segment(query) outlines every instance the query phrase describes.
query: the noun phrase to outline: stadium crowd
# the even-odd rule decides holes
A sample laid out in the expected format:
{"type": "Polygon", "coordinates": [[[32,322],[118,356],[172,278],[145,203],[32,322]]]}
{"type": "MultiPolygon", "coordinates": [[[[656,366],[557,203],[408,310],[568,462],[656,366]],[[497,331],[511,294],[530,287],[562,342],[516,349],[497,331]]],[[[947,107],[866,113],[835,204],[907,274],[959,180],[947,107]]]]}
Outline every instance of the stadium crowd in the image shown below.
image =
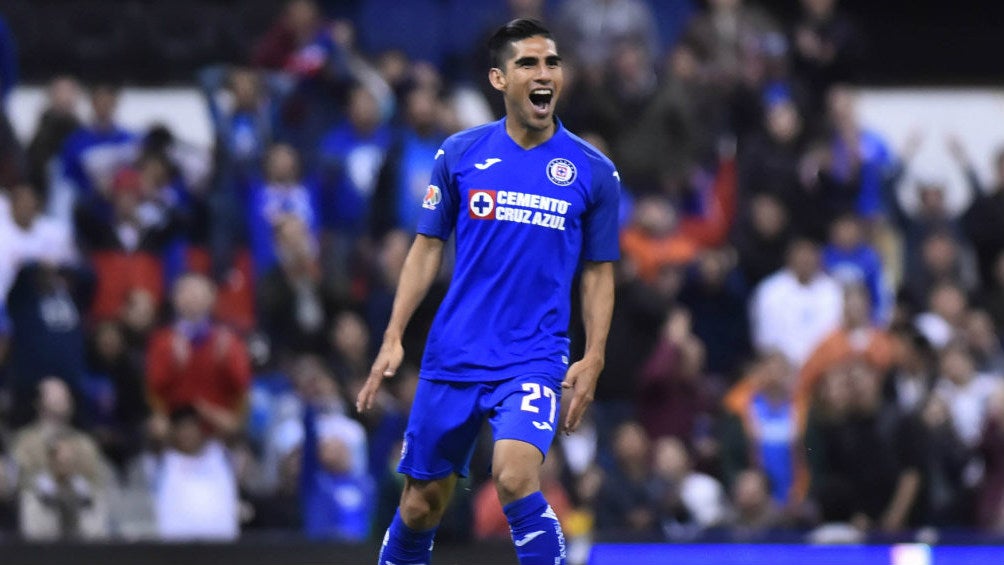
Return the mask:
{"type": "MultiPolygon", "coordinates": [[[[604,370],[584,429],[557,439],[545,463],[544,487],[574,551],[592,540],[766,539],[790,532],[818,541],[856,541],[872,534],[960,528],[1004,529],[1004,155],[998,154],[993,183],[982,182],[966,152],[964,132],[944,142],[971,185],[971,205],[959,214],[946,205],[944,176],[910,174],[922,136],[894,148],[857,119],[853,84],[867,43],[835,0],[801,0],[801,16],[785,23],[750,0],[710,0],[696,12],[671,14],[644,0],[511,0],[496,13],[477,2],[493,26],[519,15],[540,17],[555,29],[564,60],[566,83],[558,113],[564,124],[606,152],[617,165],[624,185],[617,299],[604,370]]],[[[393,471],[419,371],[424,336],[449,281],[449,263],[405,337],[406,364],[381,395],[377,412],[360,416],[351,408],[383,331],[438,147],[452,132],[499,116],[501,98],[489,90],[481,40],[491,28],[469,24],[455,36],[418,37],[412,43],[440,42],[441,51],[372,48],[373,26],[326,18],[313,0],[290,0],[250,51],[246,65],[208,66],[191,78],[203,91],[216,138],[211,153],[180,141],[181,122],[133,132],[116,124],[117,85],[52,76],[34,135],[22,148],[4,117],[0,133],[0,412],[0,532],[36,539],[234,539],[243,532],[285,530],[349,542],[373,539],[394,512],[403,480],[393,471]]],[[[440,532],[439,540],[505,538],[509,532],[489,475],[490,437],[486,435],[440,532]]],[[[15,38],[4,27],[0,47],[0,97],[16,84],[15,38]]],[[[393,17],[422,19],[417,1],[393,17]]],[[[359,11],[378,14],[385,2],[372,0],[359,11]]],[[[573,344],[582,330],[572,319],[573,344]]]]}

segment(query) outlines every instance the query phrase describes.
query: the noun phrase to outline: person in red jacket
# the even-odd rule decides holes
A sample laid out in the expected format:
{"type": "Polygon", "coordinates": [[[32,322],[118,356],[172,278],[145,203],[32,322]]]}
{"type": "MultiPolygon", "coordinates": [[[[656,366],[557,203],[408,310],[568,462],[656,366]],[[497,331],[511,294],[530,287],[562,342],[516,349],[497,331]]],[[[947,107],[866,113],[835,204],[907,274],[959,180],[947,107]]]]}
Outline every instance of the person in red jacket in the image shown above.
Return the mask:
{"type": "Polygon", "coordinates": [[[150,429],[154,438],[166,436],[168,415],[180,409],[194,407],[209,429],[218,436],[227,437],[239,431],[243,418],[251,375],[250,364],[246,347],[242,339],[223,326],[213,322],[210,316],[215,298],[215,288],[208,278],[201,275],[189,274],[180,278],[175,285],[173,295],[175,323],[157,331],[151,339],[147,357],[147,391],[154,414],[150,429]]]}

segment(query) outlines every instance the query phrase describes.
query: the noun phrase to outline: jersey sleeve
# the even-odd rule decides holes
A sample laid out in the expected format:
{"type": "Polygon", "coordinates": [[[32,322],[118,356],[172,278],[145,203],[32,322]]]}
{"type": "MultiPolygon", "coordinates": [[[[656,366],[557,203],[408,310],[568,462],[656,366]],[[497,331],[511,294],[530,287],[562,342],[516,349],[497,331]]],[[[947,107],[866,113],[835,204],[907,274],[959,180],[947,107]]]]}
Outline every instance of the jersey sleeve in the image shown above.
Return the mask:
{"type": "Polygon", "coordinates": [[[583,231],[583,259],[590,261],[616,261],[619,257],[618,220],[619,216],[620,182],[618,173],[611,168],[596,166],[593,181],[593,193],[590,205],[584,218],[583,231]]]}
{"type": "Polygon", "coordinates": [[[453,156],[446,154],[443,148],[437,152],[431,178],[421,205],[422,209],[417,228],[417,233],[445,240],[449,238],[455,226],[457,217],[458,195],[448,162],[453,156]]]}

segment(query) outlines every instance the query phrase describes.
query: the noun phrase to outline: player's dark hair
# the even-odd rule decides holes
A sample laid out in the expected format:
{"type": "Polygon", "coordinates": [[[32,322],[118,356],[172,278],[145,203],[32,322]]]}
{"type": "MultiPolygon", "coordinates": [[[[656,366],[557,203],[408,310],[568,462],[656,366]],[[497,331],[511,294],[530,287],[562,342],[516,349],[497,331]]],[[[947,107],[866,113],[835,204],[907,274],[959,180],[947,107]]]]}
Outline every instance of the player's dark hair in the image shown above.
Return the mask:
{"type": "Polygon", "coordinates": [[[539,21],[535,19],[522,18],[511,21],[497,29],[488,42],[491,68],[503,68],[505,60],[511,52],[513,43],[527,38],[540,36],[549,39],[553,39],[551,32],[539,21]]]}

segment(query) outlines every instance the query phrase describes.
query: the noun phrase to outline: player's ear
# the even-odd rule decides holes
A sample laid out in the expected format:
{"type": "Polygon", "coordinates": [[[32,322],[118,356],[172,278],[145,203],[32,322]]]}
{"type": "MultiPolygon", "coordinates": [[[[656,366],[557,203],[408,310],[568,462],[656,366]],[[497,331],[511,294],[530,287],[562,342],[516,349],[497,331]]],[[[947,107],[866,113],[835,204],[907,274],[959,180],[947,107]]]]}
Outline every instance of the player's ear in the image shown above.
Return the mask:
{"type": "Polygon", "coordinates": [[[489,81],[493,88],[500,91],[504,91],[506,84],[506,77],[503,71],[498,68],[491,68],[489,72],[489,81]]]}

